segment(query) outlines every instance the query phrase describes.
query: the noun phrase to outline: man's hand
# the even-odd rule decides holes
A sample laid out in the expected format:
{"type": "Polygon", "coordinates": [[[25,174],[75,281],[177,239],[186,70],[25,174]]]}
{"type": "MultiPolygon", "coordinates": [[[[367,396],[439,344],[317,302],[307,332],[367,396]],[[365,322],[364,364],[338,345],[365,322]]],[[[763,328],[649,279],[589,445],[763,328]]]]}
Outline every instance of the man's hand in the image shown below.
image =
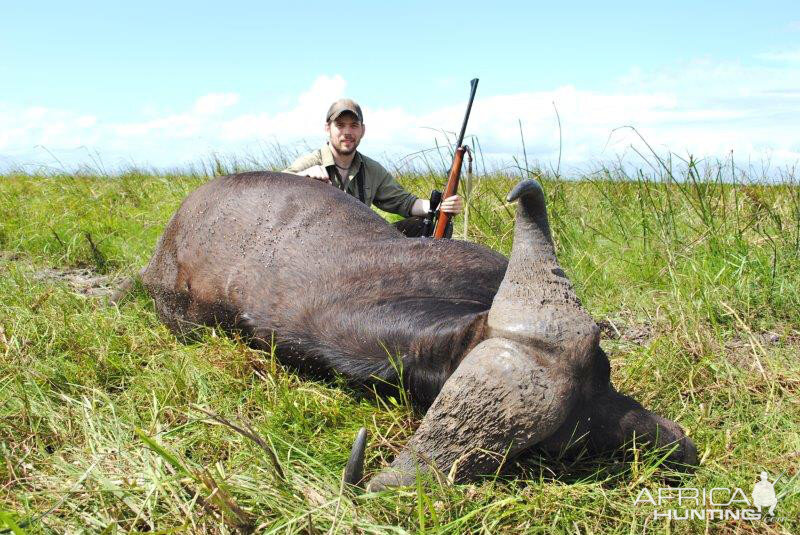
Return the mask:
{"type": "Polygon", "coordinates": [[[454,195],[449,197],[441,202],[440,208],[442,212],[448,213],[453,215],[461,213],[463,210],[463,204],[462,199],[459,195],[454,195]]]}
{"type": "MultiPolygon", "coordinates": [[[[461,213],[463,210],[463,202],[461,196],[455,195],[446,199],[440,203],[440,210],[446,213],[453,215],[461,213]]],[[[411,213],[412,216],[426,216],[430,208],[430,201],[426,199],[417,199],[412,206],[411,213]]]]}
{"type": "Polygon", "coordinates": [[[300,175],[309,177],[331,184],[331,182],[326,168],[320,165],[316,165],[298,173],[300,175]]]}

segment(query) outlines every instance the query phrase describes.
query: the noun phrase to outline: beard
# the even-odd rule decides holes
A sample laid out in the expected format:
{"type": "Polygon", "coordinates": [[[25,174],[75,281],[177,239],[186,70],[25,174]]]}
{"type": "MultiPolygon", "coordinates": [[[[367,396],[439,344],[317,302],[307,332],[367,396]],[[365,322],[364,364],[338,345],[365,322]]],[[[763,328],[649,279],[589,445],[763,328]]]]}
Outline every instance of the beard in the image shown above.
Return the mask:
{"type": "Polygon", "coordinates": [[[343,146],[342,142],[335,142],[331,139],[331,144],[338,154],[345,156],[349,156],[355,152],[359,144],[357,140],[352,140],[352,146],[348,147],[343,146]]]}

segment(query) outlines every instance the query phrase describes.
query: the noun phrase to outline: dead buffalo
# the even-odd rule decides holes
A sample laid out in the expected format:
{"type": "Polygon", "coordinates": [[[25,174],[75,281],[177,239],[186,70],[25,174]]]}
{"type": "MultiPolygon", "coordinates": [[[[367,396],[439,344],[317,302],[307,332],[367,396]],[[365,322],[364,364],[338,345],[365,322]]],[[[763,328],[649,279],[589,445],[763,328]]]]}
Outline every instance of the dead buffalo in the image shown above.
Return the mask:
{"type": "Polygon", "coordinates": [[[581,305],[556,258],[541,187],[534,181],[522,181],[508,194],[508,202],[518,201],[513,249],[509,260],[486,247],[462,241],[406,238],[365,205],[337,189],[317,181],[266,171],[219,177],[190,193],[169,223],[142,278],[162,320],[177,334],[185,335],[198,325],[221,325],[225,330],[243,332],[256,347],[268,348],[274,342],[280,361],[310,373],[338,373],[354,384],[379,391],[400,383],[416,406],[426,413],[420,427],[393,463],[370,480],[369,489],[413,483],[417,472],[437,468],[461,481],[495,471],[502,462],[535,445],[549,451],[560,451],[573,443],[584,443],[593,451],[614,450],[633,438],[673,449],[670,460],[687,465],[696,465],[696,448],[676,423],[647,411],[636,401],[615,391],[610,381],[609,361],[599,345],[599,328],[581,305]]]}

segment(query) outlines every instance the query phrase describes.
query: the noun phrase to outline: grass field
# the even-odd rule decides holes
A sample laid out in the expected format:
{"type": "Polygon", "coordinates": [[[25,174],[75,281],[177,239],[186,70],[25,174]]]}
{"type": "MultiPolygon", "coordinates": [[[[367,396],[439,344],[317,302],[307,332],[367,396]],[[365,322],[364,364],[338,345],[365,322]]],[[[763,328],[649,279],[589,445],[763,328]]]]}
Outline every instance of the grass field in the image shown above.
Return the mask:
{"type": "MultiPolygon", "coordinates": [[[[339,384],[314,382],[282,367],[273,357],[208,328],[201,342],[183,346],[158,322],[151,300],[139,286],[119,307],[107,305],[107,291],[147,263],[164,225],[187,193],[209,178],[202,173],[153,174],[133,171],[110,177],[88,174],[9,174],[0,177],[0,525],[15,533],[134,532],[324,532],[383,533],[548,532],[798,533],[800,512],[800,183],[790,169],[774,184],[755,183],[751,175],[725,165],[699,167],[692,162],[670,172],[665,165],[650,175],[606,171],[566,180],[535,172],[545,188],[560,261],[589,312],[601,323],[617,389],[680,424],[695,441],[702,464],[693,474],[677,475],[660,466],[659,458],[631,445],[623,462],[616,458],[552,458],[534,452],[503,474],[489,475],[475,484],[448,486],[422,479],[417,486],[369,496],[341,488],[340,479],[352,439],[362,425],[370,431],[367,468],[372,473],[390,461],[420,422],[403,400],[363,397],[339,384]],[[653,519],[653,506],[633,503],[643,489],[741,487],[748,497],[762,469],[777,481],[777,521],[653,519]],[[211,420],[204,409],[251,428],[264,440],[263,446],[211,420]]],[[[466,228],[463,215],[456,219],[454,234],[509,254],[515,209],[501,201],[519,175],[480,175],[472,181],[466,228]]],[[[426,196],[438,178],[416,172],[400,178],[411,191],[426,196]]]]}

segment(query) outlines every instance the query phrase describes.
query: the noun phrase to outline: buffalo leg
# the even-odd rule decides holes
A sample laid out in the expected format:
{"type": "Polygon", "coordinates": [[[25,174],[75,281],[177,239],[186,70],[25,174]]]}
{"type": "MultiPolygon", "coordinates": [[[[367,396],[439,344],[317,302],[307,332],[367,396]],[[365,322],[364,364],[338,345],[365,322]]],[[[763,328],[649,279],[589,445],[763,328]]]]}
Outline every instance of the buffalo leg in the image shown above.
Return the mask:
{"type": "Polygon", "coordinates": [[[420,216],[413,216],[399,221],[393,224],[394,228],[395,228],[407,237],[420,237],[424,236],[425,225],[424,222],[424,218],[420,216]]]}

